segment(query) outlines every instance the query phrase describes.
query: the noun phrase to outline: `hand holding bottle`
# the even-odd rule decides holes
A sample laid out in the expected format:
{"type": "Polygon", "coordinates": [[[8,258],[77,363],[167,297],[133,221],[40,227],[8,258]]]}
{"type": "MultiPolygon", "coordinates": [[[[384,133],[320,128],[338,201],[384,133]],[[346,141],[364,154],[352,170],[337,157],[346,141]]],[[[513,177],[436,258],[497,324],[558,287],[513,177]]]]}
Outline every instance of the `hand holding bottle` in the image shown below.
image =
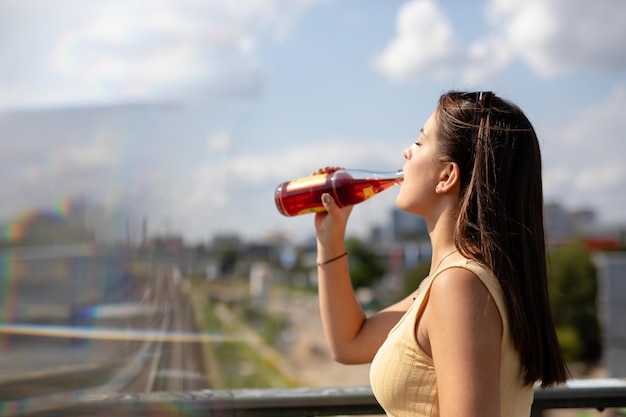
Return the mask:
{"type": "Polygon", "coordinates": [[[275,189],[275,201],[278,211],[285,216],[294,216],[309,213],[316,213],[315,222],[316,232],[322,257],[326,251],[331,252],[341,249],[344,245],[344,237],[347,223],[353,205],[360,203],[397,184],[403,180],[403,174],[402,170],[382,172],[346,169],[331,166],[319,169],[309,176],[282,183],[275,189]]]}
{"type": "MultiPolygon", "coordinates": [[[[319,243],[328,248],[332,252],[330,248],[343,246],[348,219],[351,213],[353,206],[339,207],[333,197],[328,193],[321,194],[321,203],[324,211],[318,211],[315,215],[315,226],[317,239],[319,243]]],[[[342,168],[327,167],[318,170],[312,175],[329,174],[341,169],[342,168]]],[[[336,249],[338,252],[340,249],[336,249]]]]}

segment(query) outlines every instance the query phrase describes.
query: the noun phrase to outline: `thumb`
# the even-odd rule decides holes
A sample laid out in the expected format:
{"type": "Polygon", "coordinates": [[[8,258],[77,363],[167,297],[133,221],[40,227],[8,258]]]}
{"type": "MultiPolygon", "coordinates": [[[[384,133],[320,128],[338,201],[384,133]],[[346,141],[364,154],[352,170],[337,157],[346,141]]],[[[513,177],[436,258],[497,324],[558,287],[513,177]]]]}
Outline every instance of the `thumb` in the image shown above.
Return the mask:
{"type": "Polygon", "coordinates": [[[335,203],[332,197],[328,193],[324,193],[321,197],[322,203],[324,207],[326,210],[327,212],[330,208],[334,207],[335,203]]]}

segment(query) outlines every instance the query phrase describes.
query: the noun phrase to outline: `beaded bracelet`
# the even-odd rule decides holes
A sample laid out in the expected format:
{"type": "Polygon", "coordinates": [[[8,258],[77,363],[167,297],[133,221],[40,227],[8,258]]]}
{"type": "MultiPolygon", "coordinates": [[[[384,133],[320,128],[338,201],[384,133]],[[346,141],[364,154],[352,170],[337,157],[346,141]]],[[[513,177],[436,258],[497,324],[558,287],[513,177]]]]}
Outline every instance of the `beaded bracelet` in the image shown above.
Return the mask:
{"type": "Polygon", "coordinates": [[[328,260],[323,262],[318,262],[317,265],[320,266],[326,265],[344,257],[348,255],[347,251],[342,254],[328,260]]]}

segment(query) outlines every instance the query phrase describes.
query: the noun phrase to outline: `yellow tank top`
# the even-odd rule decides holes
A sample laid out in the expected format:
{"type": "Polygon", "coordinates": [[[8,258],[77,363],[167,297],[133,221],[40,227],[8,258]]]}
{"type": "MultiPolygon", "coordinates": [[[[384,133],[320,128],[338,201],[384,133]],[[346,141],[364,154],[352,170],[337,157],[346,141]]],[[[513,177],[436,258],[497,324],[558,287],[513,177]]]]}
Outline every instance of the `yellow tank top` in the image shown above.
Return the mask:
{"type": "Polygon", "coordinates": [[[432,358],[421,349],[417,342],[415,332],[418,321],[426,307],[428,295],[433,281],[440,272],[452,267],[460,267],[470,270],[482,281],[494,300],[501,316],[503,328],[501,354],[500,385],[501,417],[529,417],[533,398],[533,386],[523,386],[522,371],[519,356],[512,344],[504,296],[497,280],[487,268],[473,261],[461,260],[435,272],[434,277],[419,294],[414,303],[391,331],[373,359],[370,370],[370,382],[376,398],[388,416],[398,417],[415,416],[439,417],[439,410],[437,384],[432,358]]]}

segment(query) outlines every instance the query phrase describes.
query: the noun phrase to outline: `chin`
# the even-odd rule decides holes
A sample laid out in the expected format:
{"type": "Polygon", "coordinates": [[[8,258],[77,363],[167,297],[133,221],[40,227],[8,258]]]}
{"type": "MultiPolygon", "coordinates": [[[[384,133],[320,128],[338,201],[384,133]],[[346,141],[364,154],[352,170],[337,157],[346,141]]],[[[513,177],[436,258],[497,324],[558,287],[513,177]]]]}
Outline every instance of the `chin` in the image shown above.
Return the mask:
{"type": "Polygon", "coordinates": [[[399,196],[396,200],[396,207],[403,211],[420,216],[422,216],[421,211],[417,208],[415,204],[410,204],[410,202],[403,201],[399,196]]]}
{"type": "Polygon", "coordinates": [[[401,198],[399,196],[396,200],[396,207],[404,211],[410,211],[410,206],[403,202],[401,198]]]}
{"type": "Polygon", "coordinates": [[[399,195],[398,195],[395,202],[396,203],[396,207],[398,207],[400,209],[404,210],[401,200],[399,195]]]}

